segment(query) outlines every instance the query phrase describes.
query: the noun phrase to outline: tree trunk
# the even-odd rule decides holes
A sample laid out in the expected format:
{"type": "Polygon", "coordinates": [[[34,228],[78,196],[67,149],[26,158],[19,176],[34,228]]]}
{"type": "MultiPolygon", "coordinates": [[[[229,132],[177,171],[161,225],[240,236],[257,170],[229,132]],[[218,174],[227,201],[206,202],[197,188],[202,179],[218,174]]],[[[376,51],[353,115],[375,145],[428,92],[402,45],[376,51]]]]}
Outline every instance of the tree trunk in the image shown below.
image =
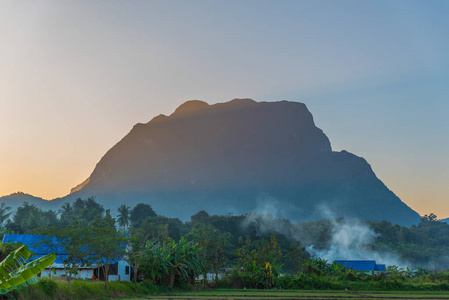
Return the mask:
{"type": "Polygon", "coordinates": [[[173,288],[175,279],[175,273],[173,272],[171,272],[169,278],[169,288],[173,288]]]}
{"type": "Polygon", "coordinates": [[[67,268],[65,264],[64,266],[64,270],[66,277],[66,278],[68,282],[68,287],[70,291],[71,289],[71,274],[73,273],[72,269],[73,271],[73,265],[72,263],[72,267],[69,272],[67,272],[67,268]]]}
{"type": "Polygon", "coordinates": [[[134,268],[134,283],[137,284],[137,272],[139,265],[140,264],[135,264],[133,270],[134,268]]]}
{"type": "Polygon", "coordinates": [[[104,267],[105,283],[105,290],[107,290],[108,286],[108,278],[109,264],[105,264],[104,267]]]}

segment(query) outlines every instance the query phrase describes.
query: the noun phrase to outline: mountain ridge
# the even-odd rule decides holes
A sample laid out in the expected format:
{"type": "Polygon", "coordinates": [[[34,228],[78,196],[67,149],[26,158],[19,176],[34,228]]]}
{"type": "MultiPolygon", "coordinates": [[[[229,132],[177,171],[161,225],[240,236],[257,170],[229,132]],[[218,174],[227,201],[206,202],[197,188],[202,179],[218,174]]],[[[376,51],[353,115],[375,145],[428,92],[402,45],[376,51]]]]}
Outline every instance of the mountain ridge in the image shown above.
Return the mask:
{"type": "Polygon", "coordinates": [[[346,151],[336,152],[332,150],[331,144],[324,132],[315,125],[312,115],[304,103],[284,101],[272,102],[257,102],[251,99],[235,99],[224,103],[211,104],[198,100],[188,101],[181,105],[169,116],[159,115],[146,123],[139,123],[101,158],[86,183],[81,184],[72,194],[53,200],[60,205],[77,198],[94,196],[107,208],[115,209],[121,204],[133,205],[141,202],[150,203],[158,213],[187,220],[190,216],[203,209],[214,214],[240,214],[262,209],[267,205],[276,206],[278,216],[296,221],[306,221],[327,218],[330,210],[332,216],[374,221],[385,219],[391,222],[405,225],[416,224],[420,216],[404,203],[379,180],[366,160],[346,151]],[[382,206],[391,208],[386,210],[382,206]]]}

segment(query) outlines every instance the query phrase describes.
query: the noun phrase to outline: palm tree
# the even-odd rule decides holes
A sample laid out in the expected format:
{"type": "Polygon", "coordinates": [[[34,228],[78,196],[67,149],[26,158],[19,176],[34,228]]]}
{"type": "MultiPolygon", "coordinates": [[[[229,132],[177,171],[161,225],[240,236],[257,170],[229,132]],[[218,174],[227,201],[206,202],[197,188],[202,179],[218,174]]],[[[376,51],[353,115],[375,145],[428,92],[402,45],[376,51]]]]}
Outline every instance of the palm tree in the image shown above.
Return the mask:
{"type": "Polygon", "coordinates": [[[66,226],[72,223],[72,222],[75,218],[75,210],[73,205],[72,205],[68,202],[66,202],[58,211],[59,215],[59,219],[61,226],[65,227],[66,226]]]}
{"type": "Polygon", "coordinates": [[[6,206],[6,204],[5,203],[1,203],[0,208],[0,226],[8,219],[12,212],[8,212],[11,210],[11,207],[6,206]]]}
{"type": "Polygon", "coordinates": [[[130,220],[130,207],[125,205],[126,204],[122,204],[117,210],[119,212],[118,216],[117,221],[120,227],[123,227],[124,230],[129,224],[130,220]]]}
{"type": "Polygon", "coordinates": [[[61,208],[58,212],[61,214],[61,217],[66,217],[70,216],[74,213],[74,209],[72,205],[68,202],[66,202],[61,208]]]}

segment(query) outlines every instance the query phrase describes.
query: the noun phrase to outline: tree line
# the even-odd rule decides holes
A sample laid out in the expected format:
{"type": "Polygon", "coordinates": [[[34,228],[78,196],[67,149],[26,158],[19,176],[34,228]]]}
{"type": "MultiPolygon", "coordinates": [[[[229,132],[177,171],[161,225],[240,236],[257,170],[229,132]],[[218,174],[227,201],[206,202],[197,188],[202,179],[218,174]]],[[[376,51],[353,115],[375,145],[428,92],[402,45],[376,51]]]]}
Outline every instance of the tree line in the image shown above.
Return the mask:
{"type": "MultiPolygon", "coordinates": [[[[42,236],[41,244],[59,254],[66,267],[68,281],[75,277],[80,267],[95,263],[103,266],[107,285],[109,266],[119,258],[127,260],[131,267],[134,281],[145,279],[171,287],[193,282],[201,275],[204,284],[212,273],[217,283],[221,272],[233,270],[236,281],[246,279],[247,285],[264,288],[273,287],[280,274],[308,275],[319,274],[350,276],[330,262],[311,256],[304,248],[312,244],[318,249],[325,249],[330,246],[333,222],[342,220],[321,221],[293,224],[289,220],[270,218],[269,229],[263,226],[266,221],[263,217],[255,215],[210,215],[203,210],[190,217],[190,221],[184,222],[178,219],[158,215],[149,204],[141,203],[132,208],[122,204],[114,214],[102,206],[91,197],[64,204],[58,211],[44,211],[34,205],[25,202],[11,216],[11,211],[4,204],[0,205],[1,233],[38,234],[42,236]],[[63,253],[70,254],[62,258],[63,253]]],[[[424,216],[419,224],[407,228],[387,222],[361,222],[378,234],[370,247],[377,251],[394,251],[402,258],[418,266],[426,266],[439,260],[449,249],[449,225],[438,221],[435,214],[424,216]]],[[[0,248],[0,256],[12,249],[10,245],[3,244],[0,248]]]]}

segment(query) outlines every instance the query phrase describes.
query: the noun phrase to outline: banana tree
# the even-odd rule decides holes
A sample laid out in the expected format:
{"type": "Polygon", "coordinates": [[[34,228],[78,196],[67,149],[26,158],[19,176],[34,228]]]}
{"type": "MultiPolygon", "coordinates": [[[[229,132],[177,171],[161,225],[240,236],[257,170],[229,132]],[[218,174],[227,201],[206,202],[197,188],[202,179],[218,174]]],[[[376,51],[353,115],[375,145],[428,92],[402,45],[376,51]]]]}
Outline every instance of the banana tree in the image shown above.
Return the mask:
{"type": "Polygon", "coordinates": [[[178,243],[173,240],[165,246],[168,254],[165,259],[169,263],[167,264],[168,270],[168,277],[165,278],[168,285],[171,289],[173,287],[176,279],[182,282],[192,280],[200,274],[205,261],[199,254],[203,251],[197,244],[192,241],[188,241],[183,236],[178,243]]]}
{"type": "Polygon", "coordinates": [[[8,255],[0,264],[0,294],[5,294],[12,290],[21,288],[37,282],[37,277],[35,276],[55,261],[56,257],[54,253],[48,254],[30,262],[26,263],[27,260],[32,254],[26,245],[24,245],[19,248],[8,255]]]}
{"type": "Polygon", "coordinates": [[[193,242],[189,242],[182,237],[178,243],[172,240],[171,242],[163,244],[164,243],[148,243],[146,247],[148,259],[145,264],[146,269],[153,281],[166,284],[171,288],[175,285],[175,281],[184,282],[191,281],[201,273],[205,260],[201,256],[202,249],[198,245],[193,242]]]}

